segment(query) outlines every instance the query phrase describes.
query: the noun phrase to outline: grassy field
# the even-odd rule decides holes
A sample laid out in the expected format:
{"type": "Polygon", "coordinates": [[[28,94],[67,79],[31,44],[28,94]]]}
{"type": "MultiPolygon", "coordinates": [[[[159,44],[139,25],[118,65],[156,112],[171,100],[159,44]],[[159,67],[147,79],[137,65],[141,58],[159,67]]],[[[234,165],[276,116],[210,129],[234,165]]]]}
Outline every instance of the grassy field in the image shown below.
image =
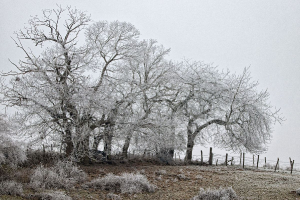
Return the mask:
{"type": "MultiPolygon", "coordinates": [[[[125,200],[129,199],[144,200],[157,200],[162,199],[179,200],[190,199],[198,194],[200,188],[209,188],[214,189],[232,187],[240,199],[300,199],[300,197],[294,191],[300,187],[300,174],[297,172],[291,175],[287,172],[277,172],[262,170],[258,170],[250,168],[244,169],[234,166],[202,166],[194,165],[172,166],[167,166],[148,164],[127,163],[127,164],[110,165],[106,164],[100,164],[88,166],[80,166],[80,168],[88,174],[88,182],[96,178],[103,177],[110,173],[117,175],[124,173],[138,173],[146,176],[150,183],[156,185],[156,191],[153,193],[147,193],[125,194],[118,192],[112,192],[125,200]]],[[[75,187],[64,192],[74,200],[91,199],[114,199],[112,197],[108,198],[108,194],[112,191],[94,189],[85,187],[81,184],[77,184],[75,187]]],[[[23,183],[24,193],[24,197],[0,196],[0,199],[40,199],[37,197],[30,197],[29,194],[36,192],[26,186],[30,179],[29,177],[32,173],[33,169],[29,168],[24,168],[15,173],[15,180],[23,183]]],[[[113,197],[117,200],[117,196],[113,197]]]]}

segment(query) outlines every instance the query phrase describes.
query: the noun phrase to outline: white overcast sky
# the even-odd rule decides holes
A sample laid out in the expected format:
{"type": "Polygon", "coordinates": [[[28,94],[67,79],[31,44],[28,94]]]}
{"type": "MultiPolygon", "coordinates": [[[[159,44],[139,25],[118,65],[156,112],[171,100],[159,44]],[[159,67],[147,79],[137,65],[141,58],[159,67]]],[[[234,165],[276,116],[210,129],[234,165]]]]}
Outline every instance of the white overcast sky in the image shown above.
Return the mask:
{"type": "Polygon", "coordinates": [[[273,139],[269,146],[269,150],[266,155],[268,159],[274,159],[278,157],[286,162],[290,157],[300,164],[300,121],[300,7],[300,0],[294,0],[220,0],[216,1],[212,0],[153,0],[149,1],[143,0],[88,0],[84,1],[74,0],[0,0],[1,9],[0,16],[0,71],[6,71],[13,68],[8,59],[16,60],[25,56],[16,48],[12,40],[13,32],[23,27],[31,15],[41,15],[42,9],[53,9],[58,4],[63,7],[70,5],[75,8],[85,11],[91,15],[92,20],[97,21],[104,20],[111,21],[116,20],[130,22],[140,31],[143,39],[155,39],[167,48],[171,48],[170,59],[175,60],[189,59],[213,63],[221,69],[228,69],[233,72],[241,73],[244,68],[249,66],[253,79],[260,82],[260,89],[269,89],[271,104],[280,109],[286,120],[283,124],[274,126],[273,139]]]}

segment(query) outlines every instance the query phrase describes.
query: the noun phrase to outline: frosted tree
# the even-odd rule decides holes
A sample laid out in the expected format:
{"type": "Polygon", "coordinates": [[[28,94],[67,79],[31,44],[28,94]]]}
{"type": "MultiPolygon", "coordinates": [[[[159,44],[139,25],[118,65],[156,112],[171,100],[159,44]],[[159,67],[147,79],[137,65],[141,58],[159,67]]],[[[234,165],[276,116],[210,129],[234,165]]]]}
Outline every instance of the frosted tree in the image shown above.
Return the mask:
{"type": "Polygon", "coordinates": [[[197,62],[192,63],[186,62],[182,67],[183,71],[178,74],[179,80],[181,80],[181,86],[178,91],[177,97],[168,103],[181,113],[186,124],[187,138],[186,156],[185,161],[191,162],[193,148],[196,140],[202,143],[211,142],[220,147],[236,151],[260,152],[265,150],[265,144],[270,140],[271,128],[272,124],[281,120],[277,110],[273,109],[268,103],[268,99],[269,95],[267,91],[257,92],[257,83],[252,83],[248,70],[246,68],[241,76],[231,75],[227,71],[226,73],[220,72],[212,66],[197,62]]]}

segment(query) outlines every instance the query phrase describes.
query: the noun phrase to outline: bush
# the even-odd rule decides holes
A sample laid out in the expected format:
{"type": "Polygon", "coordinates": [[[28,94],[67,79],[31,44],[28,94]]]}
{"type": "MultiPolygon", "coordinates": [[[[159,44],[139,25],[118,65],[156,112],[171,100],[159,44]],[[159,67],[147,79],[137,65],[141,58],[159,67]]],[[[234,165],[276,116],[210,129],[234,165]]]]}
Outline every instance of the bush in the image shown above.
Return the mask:
{"type": "Polygon", "coordinates": [[[114,175],[110,173],[104,177],[95,179],[85,185],[88,187],[96,189],[107,190],[116,192],[127,193],[133,193],[150,192],[154,192],[156,187],[154,185],[150,184],[146,177],[144,175],[138,174],[128,173],[124,173],[120,176],[114,175]]]}
{"type": "Polygon", "coordinates": [[[12,167],[16,167],[16,166],[21,164],[26,160],[26,156],[25,151],[21,148],[15,143],[8,138],[6,138],[2,136],[0,136],[0,166],[3,165],[8,165],[12,167]]]}
{"type": "Polygon", "coordinates": [[[14,181],[2,181],[4,182],[0,182],[0,195],[6,195],[19,196],[23,194],[23,188],[21,184],[14,181]]]}
{"type": "Polygon", "coordinates": [[[30,195],[30,197],[28,198],[32,199],[49,200],[72,200],[72,198],[66,195],[64,192],[60,191],[47,191],[49,192],[37,193],[39,194],[30,195]]]}
{"type": "Polygon", "coordinates": [[[200,188],[200,190],[199,194],[191,199],[192,200],[234,200],[238,199],[238,198],[234,190],[230,187],[226,189],[219,188],[221,189],[213,190],[209,190],[211,189],[205,190],[202,188],[200,188]]]}
{"type": "Polygon", "coordinates": [[[38,150],[28,150],[26,153],[27,159],[22,165],[22,166],[27,167],[31,167],[43,164],[44,165],[52,165],[55,163],[56,163],[64,158],[64,154],[62,154],[58,152],[54,152],[38,150]]]}
{"type": "Polygon", "coordinates": [[[107,195],[107,199],[114,200],[121,200],[121,197],[118,195],[112,193],[108,193],[107,195]]]}
{"type": "Polygon", "coordinates": [[[167,174],[166,170],[159,170],[154,173],[157,175],[166,175],[167,174]]]}
{"type": "Polygon", "coordinates": [[[85,181],[87,176],[86,173],[81,170],[71,162],[65,162],[59,161],[57,164],[50,168],[45,168],[44,166],[40,166],[36,168],[31,178],[30,184],[33,189],[46,188],[46,189],[57,188],[63,188],[67,189],[73,187],[76,183],[85,181]]]}

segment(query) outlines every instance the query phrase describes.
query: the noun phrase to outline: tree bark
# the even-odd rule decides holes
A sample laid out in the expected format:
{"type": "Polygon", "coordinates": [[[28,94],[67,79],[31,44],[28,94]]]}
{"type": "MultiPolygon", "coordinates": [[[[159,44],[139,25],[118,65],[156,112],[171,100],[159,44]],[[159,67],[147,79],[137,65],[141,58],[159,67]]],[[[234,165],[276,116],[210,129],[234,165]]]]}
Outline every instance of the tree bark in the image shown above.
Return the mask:
{"type": "Polygon", "coordinates": [[[113,130],[111,129],[114,129],[110,126],[106,126],[108,127],[105,127],[104,134],[104,151],[108,157],[108,160],[111,155],[112,146],[113,130]]]}
{"type": "Polygon", "coordinates": [[[193,135],[188,135],[187,147],[185,159],[185,162],[189,163],[190,161],[191,163],[192,157],[192,153],[194,145],[194,139],[193,135]]]}
{"type": "Polygon", "coordinates": [[[98,135],[94,136],[94,140],[92,149],[95,151],[99,150],[98,149],[98,145],[99,147],[100,142],[103,138],[103,136],[100,132],[98,135]]]}
{"type": "Polygon", "coordinates": [[[68,157],[72,155],[74,148],[73,142],[72,139],[71,131],[67,129],[65,132],[66,135],[65,136],[66,152],[66,156],[68,157]]]}
{"type": "Polygon", "coordinates": [[[129,133],[126,138],[125,141],[124,146],[123,144],[122,155],[123,158],[127,158],[129,146],[130,146],[130,142],[132,135],[132,133],[129,133]]]}

